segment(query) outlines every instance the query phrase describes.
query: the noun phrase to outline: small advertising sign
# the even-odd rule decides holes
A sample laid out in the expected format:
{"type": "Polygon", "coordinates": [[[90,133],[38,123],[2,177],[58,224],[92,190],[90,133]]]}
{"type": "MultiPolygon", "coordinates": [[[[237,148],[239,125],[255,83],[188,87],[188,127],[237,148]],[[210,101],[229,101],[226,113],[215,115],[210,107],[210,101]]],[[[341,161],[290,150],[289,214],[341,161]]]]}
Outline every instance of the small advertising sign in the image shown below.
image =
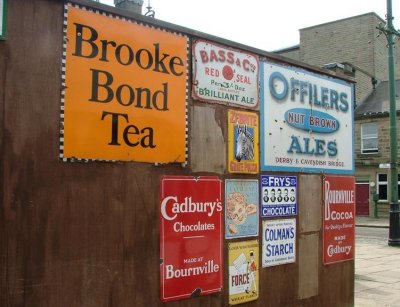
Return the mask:
{"type": "Polygon", "coordinates": [[[259,170],[259,124],[258,115],[255,113],[232,110],[228,110],[228,171],[231,173],[240,173],[257,174],[259,170]]]}
{"type": "Polygon", "coordinates": [[[326,176],[324,180],[324,209],[323,232],[323,259],[325,265],[348,260],[354,259],[355,235],[355,179],[351,176],[326,176]]]}
{"type": "Polygon", "coordinates": [[[321,172],[339,174],[354,174],[354,120],[353,111],[354,107],[353,84],[340,79],[325,76],[309,72],[300,68],[279,65],[271,63],[262,63],[260,76],[261,92],[261,127],[260,131],[261,141],[261,171],[315,172],[321,172]]]}
{"type": "Polygon", "coordinates": [[[236,242],[228,244],[229,256],[229,304],[234,305],[256,300],[259,295],[259,245],[258,240],[252,240],[250,241],[236,242]]]}
{"type": "Polygon", "coordinates": [[[294,263],[296,259],[296,219],[283,219],[281,220],[273,220],[263,221],[263,233],[262,256],[262,267],[267,267],[290,263],[294,263]]]}
{"type": "Polygon", "coordinates": [[[261,217],[277,217],[297,215],[297,176],[264,175],[263,175],[261,177],[261,196],[261,217]]]}
{"type": "Polygon", "coordinates": [[[0,40],[1,40],[5,39],[6,35],[6,30],[7,4],[7,0],[0,0],[0,40]]]}
{"type": "Polygon", "coordinates": [[[225,182],[225,203],[226,201],[225,209],[225,238],[228,239],[241,237],[256,236],[258,235],[259,225],[259,208],[258,204],[259,200],[259,195],[258,180],[245,180],[227,179],[225,182]]]}
{"type": "Polygon", "coordinates": [[[70,159],[114,160],[159,163],[178,163],[186,161],[186,143],[187,61],[187,37],[130,21],[76,7],[68,3],[66,11],[67,20],[64,36],[63,80],[61,127],[61,159],[70,159]]]}
{"type": "Polygon", "coordinates": [[[160,211],[160,288],[162,301],[170,301],[205,295],[221,291],[223,279],[223,227],[222,223],[223,207],[223,199],[222,182],[216,177],[165,176],[161,180],[160,211]]]}
{"type": "Polygon", "coordinates": [[[258,59],[255,55],[241,51],[204,41],[198,40],[193,43],[193,64],[194,62],[193,91],[194,99],[198,99],[206,101],[227,103],[246,108],[253,109],[257,109],[259,100],[258,95],[258,74],[259,68],[258,59]]]}

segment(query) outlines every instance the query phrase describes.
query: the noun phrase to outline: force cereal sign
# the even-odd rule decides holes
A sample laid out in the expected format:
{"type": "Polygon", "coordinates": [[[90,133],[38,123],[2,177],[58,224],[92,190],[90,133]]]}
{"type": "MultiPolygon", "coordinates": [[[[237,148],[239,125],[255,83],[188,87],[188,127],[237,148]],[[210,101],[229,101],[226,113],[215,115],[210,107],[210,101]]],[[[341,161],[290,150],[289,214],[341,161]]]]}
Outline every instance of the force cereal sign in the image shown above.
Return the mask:
{"type": "Polygon", "coordinates": [[[66,158],[131,161],[168,163],[186,161],[186,116],[187,38],[176,34],[88,11],[69,5],[66,10],[67,20],[65,31],[65,67],[64,71],[65,81],[63,95],[64,106],[61,157],[66,158]]]}
{"type": "Polygon", "coordinates": [[[252,240],[250,241],[236,242],[228,244],[229,254],[229,304],[234,305],[256,300],[259,295],[259,245],[258,240],[252,240]]]}
{"type": "Polygon", "coordinates": [[[257,174],[259,170],[259,124],[258,115],[255,113],[232,110],[228,110],[228,171],[231,173],[242,173],[257,174]]]}
{"type": "Polygon", "coordinates": [[[348,176],[326,176],[324,180],[324,209],[323,232],[324,236],[323,243],[323,256],[324,264],[327,264],[354,259],[355,235],[355,182],[354,177],[348,176]]]}
{"type": "Polygon", "coordinates": [[[189,177],[169,176],[162,178],[161,185],[160,210],[160,251],[161,263],[160,267],[161,295],[162,301],[170,301],[199,296],[221,291],[223,279],[222,277],[223,233],[222,217],[223,213],[222,182],[216,177],[189,177]]]}
{"type": "Polygon", "coordinates": [[[247,108],[254,109],[258,108],[258,73],[259,69],[258,58],[254,55],[240,51],[203,41],[197,41],[193,43],[194,69],[194,87],[193,92],[194,98],[206,101],[227,103],[247,108]]]}

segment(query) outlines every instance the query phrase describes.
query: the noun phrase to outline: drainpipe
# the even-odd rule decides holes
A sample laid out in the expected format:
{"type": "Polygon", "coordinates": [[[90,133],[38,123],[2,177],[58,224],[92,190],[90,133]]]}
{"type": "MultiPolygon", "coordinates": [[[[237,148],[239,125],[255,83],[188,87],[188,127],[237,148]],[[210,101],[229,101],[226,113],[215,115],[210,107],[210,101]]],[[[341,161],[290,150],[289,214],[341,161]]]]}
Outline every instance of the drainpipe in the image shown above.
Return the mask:
{"type": "Polygon", "coordinates": [[[400,33],[394,29],[393,25],[392,6],[391,0],[387,0],[387,23],[385,27],[379,26],[378,29],[386,35],[388,43],[388,57],[389,79],[389,84],[390,126],[390,155],[391,159],[390,166],[390,183],[391,187],[390,192],[390,205],[389,236],[388,245],[393,246],[400,246],[400,227],[399,218],[398,189],[397,146],[397,137],[396,116],[397,118],[396,102],[395,98],[396,94],[393,51],[394,46],[393,35],[400,36],[400,33]]]}
{"type": "Polygon", "coordinates": [[[397,139],[396,116],[397,113],[396,108],[396,101],[395,97],[396,95],[393,50],[393,32],[394,30],[392,22],[393,19],[392,14],[392,5],[391,0],[387,0],[387,8],[388,30],[390,30],[388,34],[388,42],[389,54],[388,59],[389,63],[390,111],[390,138],[391,160],[391,193],[390,214],[389,245],[393,245],[400,246],[400,235],[399,212],[398,195],[397,148],[397,139]]]}
{"type": "Polygon", "coordinates": [[[135,13],[142,14],[142,10],[143,0],[114,0],[115,7],[116,7],[130,11],[135,13]]]}

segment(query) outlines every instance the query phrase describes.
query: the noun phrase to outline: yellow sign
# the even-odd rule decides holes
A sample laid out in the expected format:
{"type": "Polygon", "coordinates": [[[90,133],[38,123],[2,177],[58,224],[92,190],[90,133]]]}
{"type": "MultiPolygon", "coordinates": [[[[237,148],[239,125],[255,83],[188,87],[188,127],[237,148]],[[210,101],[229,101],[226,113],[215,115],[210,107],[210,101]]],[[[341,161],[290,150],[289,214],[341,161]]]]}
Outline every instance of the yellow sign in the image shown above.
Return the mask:
{"type": "Polygon", "coordinates": [[[247,241],[229,243],[229,304],[232,305],[240,304],[258,299],[259,295],[259,245],[258,240],[253,240],[247,241]]]}
{"type": "Polygon", "coordinates": [[[258,115],[255,113],[232,110],[228,110],[228,171],[231,173],[244,173],[257,174],[259,170],[259,122],[258,115]]]}
{"type": "Polygon", "coordinates": [[[111,160],[168,163],[186,161],[186,104],[187,72],[187,37],[142,25],[69,6],[67,12],[67,21],[65,43],[66,59],[65,68],[64,121],[64,146],[62,156],[66,158],[111,160]]]}

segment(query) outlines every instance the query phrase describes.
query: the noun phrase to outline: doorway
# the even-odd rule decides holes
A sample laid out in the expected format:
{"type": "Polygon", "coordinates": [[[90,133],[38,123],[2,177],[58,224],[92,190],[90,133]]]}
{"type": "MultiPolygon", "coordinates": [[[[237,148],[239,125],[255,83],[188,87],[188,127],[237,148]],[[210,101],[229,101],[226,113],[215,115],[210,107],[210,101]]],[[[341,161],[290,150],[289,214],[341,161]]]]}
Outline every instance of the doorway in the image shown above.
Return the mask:
{"type": "Polygon", "coordinates": [[[367,183],[356,183],[356,215],[369,216],[369,194],[370,196],[369,189],[369,184],[367,183]]]}

